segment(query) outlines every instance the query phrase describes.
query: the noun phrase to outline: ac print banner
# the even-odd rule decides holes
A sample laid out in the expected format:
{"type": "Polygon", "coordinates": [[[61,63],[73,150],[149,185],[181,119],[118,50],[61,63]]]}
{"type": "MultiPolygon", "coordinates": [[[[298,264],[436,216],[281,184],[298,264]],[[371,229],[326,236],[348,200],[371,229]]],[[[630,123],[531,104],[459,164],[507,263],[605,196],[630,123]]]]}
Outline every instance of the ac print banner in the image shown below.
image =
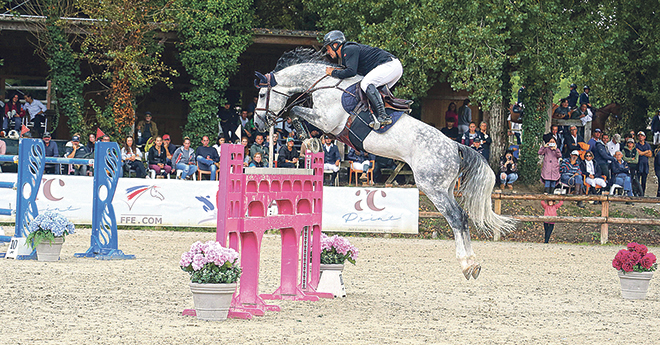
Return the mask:
{"type": "Polygon", "coordinates": [[[366,188],[344,187],[326,187],[324,191],[323,202],[323,220],[322,229],[326,231],[353,232],[393,233],[418,233],[418,223],[419,191],[415,188],[366,188]]]}

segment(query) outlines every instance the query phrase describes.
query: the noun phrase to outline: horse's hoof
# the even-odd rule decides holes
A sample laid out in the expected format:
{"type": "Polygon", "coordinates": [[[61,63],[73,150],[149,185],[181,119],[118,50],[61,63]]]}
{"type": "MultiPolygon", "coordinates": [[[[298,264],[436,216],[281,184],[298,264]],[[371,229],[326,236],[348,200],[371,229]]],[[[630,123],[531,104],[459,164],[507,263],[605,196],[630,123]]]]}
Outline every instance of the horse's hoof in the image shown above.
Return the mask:
{"type": "Polygon", "coordinates": [[[463,273],[466,279],[469,280],[473,273],[474,267],[472,266],[469,267],[463,270],[463,273]]]}
{"type": "Polygon", "coordinates": [[[480,264],[474,264],[473,266],[474,268],[472,272],[472,277],[475,279],[477,279],[480,273],[481,269],[481,268],[480,264]]]}

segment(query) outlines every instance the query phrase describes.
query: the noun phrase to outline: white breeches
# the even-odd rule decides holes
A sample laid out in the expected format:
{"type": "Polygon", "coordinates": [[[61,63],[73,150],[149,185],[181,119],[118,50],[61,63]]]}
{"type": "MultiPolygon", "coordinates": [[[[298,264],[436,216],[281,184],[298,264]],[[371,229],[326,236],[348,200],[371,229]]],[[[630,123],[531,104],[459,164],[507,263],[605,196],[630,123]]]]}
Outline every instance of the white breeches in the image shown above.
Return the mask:
{"type": "Polygon", "coordinates": [[[373,83],[377,88],[383,85],[387,85],[390,88],[395,85],[402,75],[403,71],[402,64],[397,58],[393,60],[378,66],[365,75],[360,84],[361,89],[365,92],[368,85],[373,83]]]}
{"type": "Polygon", "coordinates": [[[333,170],[331,171],[335,172],[339,171],[339,167],[334,164],[328,163],[324,163],[324,170],[333,170]]]}
{"type": "Polygon", "coordinates": [[[592,179],[588,177],[585,180],[587,185],[594,187],[598,186],[605,187],[607,186],[607,184],[605,180],[601,178],[596,178],[592,179]]]}
{"type": "Polygon", "coordinates": [[[353,162],[353,169],[356,170],[362,170],[363,172],[367,172],[371,167],[371,161],[364,161],[363,163],[353,162]]]}

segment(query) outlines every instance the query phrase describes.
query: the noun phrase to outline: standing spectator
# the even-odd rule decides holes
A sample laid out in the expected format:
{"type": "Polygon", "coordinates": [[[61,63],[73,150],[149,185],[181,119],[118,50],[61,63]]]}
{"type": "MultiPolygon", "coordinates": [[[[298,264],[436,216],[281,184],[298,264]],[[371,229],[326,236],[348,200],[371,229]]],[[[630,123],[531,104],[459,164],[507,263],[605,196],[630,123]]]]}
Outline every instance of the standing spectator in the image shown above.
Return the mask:
{"type": "Polygon", "coordinates": [[[278,161],[278,167],[283,168],[296,168],[299,159],[299,155],[298,151],[294,148],[294,139],[290,136],[286,141],[286,146],[282,147],[279,152],[278,161]]]}
{"type": "Polygon", "coordinates": [[[654,154],[655,154],[654,164],[654,168],[656,176],[658,180],[658,188],[657,192],[656,197],[660,197],[660,146],[658,146],[655,150],[654,154]]]}
{"type": "Polygon", "coordinates": [[[133,169],[135,172],[137,178],[144,178],[146,175],[144,164],[142,162],[141,153],[135,144],[135,142],[132,136],[128,136],[126,139],[121,151],[122,158],[126,171],[133,169]]]}
{"type": "Polygon", "coordinates": [[[156,143],[148,150],[148,164],[149,168],[155,171],[156,175],[160,175],[165,176],[170,174],[172,170],[171,166],[167,165],[167,157],[165,149],[163,146],[163,141],[160,136],[156,136],[154,142],[156,143]]]}
{"type": "MultiPolygon", "coordinates": [[[[51,141],[52,138],[50,133],[46,132],[43,136],[43,140],[45,148],[45,157],[59,157],[58,148],[56,143],[51,141]]],[[[44,172],[48,174],[59,174],[59,170],[60,165],[52,163],[46,163],[45,165],[44,172]]]]}
{"type": "Polygon", "coordinates": [[[518,179],[517,159],[513,155],[513,153],[509,150],[507,150],[504,156],[500,160],[500,188],[503,189],[507,187],[512,190],[513,188],[512,184],[518,179]]]}
{"type": "Polygon", "coordinates": [[[573,83],[571,84],[570,85],[570,90],[568,98],[567,96],[568,104],[568,105],[570,109],[575,109],[577,106],[577,104],[579,96],[578,92],[576,91],[577,87],[577,85],[573,83]]]}
{"type": "Polygon", "coordinates": [[[25,111],[21,105],[19,101],[19,97],[18,93],[14,93],[10,100],[4,107],[4,112],[5,116],[3,116],[2,127],[0,130],[2,130],[4,136],[8,135],[10,128],[10,122],[13,118],[14,122],[14,129],[17,133],[21,133],[22,118],[25,117],[25,111]]]}
{"type": "MultiPolygon", "coordinates": [[[[584,181],[582,170],[581,172],[579,161],[578,162],[579,153],[576,149],[570,153],[570,159],[564,159],[560,166],[561,182],[567,185],[575,187],[575,194],[582,194],[583,179],[584,181]]],[[[578,202],[578,207],[583,207],[584,203],[582,201],[578,202]]]]}
{"type": "Polygon", "coordinates": [[[610,179],[609,166],[614,159],[614,157],[609,154],[607,148],[602,140],[596,140],[592,149],[593,157],[595,161],[599,166],[603,175],[605,175],[608,180],[610,179]]]}
{"type": "Polygon", "coordinates": [[[451,102],[448,107],[448,109],[445,114],[445,122],[447,123],[450,121],[454,122],[452,123],[456,123],[460,120],[458,120],[458,115],[456,105],[454,102],[451,102]]]}
{"type": "Polygon", "coordinates": [[[210,142],[208,136],[203,136],[202,141],[202,146],[197,147],[195,154],[195,159],[198,164],[198,169],[201,171],[210,171],[210,180],[215,181],[216,171],[219,164],[220,158],[215,148],[209,146],[210,142]]]}
{"type": "Polygon", "coordinates": [[[633,138],[627,138],[626,141],[626,145],[622,150],[623,155],[622,159],[628,164],[630,175],[632,180],[636,179],[638,167],[639,159],[640,156],[633,138]]]}
{"type": "Polygon", "coordinates": [[[556,185],[557,181],[560,179],[559,166],[559,158],[561,158],[561,153],[557,146],[554,137],[550,137],[548,142],[546,143],[539,149],[538,154],[543,156],[543,163],[541,171],[541,177],[544,183],[544,193],[551,194],[556,185]]]}
{"type": "Polygon", "coordinates": [[[630,170],[628,165],[623,159],[623,155],[620,151],[615,153],[615,159],[612,163],[610,168],[612,176],[614,183],[623,186],[624,192],[629,196],[633,196],[631,179],[630,170]]]}
{"type": "Polygon", "coordinates": [[[334,145],[333,141],[327,134],[324,138],[324,144],[322,147],[324,154],[324,170],[332,170],[332,175],[330,181],[335,181],[339,169],[341,158],[339,151],[336,145],[334,145]]]}
{"type": "Polygon", "coordinates": [[[583,89],[583,93],[580,95],[579,100],[579,105],[586,104],[588,108],[592,108],[592,106],[589,99],[589,94],[590,90],[589,86],[585,85],[583,89]]]}
{"type": "MultiPolygon", "coordinates": [[[[65,152],[65,158],[80,158],[78,159],[88,158],[86,157],[89,153],[85,146],[80,145],[80,136],[73,136],[71,142],[72,146],[67,148],[65,152]]],[[[86,164],[74,164],[74,175],[88,176],[87,166],[86,164]]]]}
{"type": "Polygon", "coordinates": [[[570,126],[568,135],[565,136],[564,143],[564,158],[569,158],[571,152],[582,150],[578,143],[584,143],[583,137],[578,134],[576,126],[570,126]]]}
{"type": "Polygon", "coordinates": [[[485,122],[481,122],[480,126],[480,130],[482,139],[481,147],[483,147],[483,151],[482,154],[486,160],[487,161],[489,161],[491,144],[492,144],[492,139],[488,133],[487,134],[488,124],[485,122]]]}
{"type": "Polygon", "coordinates": [[[240,117],[236,125],[241,127],[241,136],[247,138],[249,143],[254,140],[253,131],[254,133],[254,126],[253,119],[248,117],[248,110],[242,110],[240,117]]]}
{"type": "MultiPolygon", "coordinates": [[[[545,201],[541,201],[541,204],[544,209],[544,216],[557,216],[557,210],[563,205],[563,201],[555,202],[554,200],[550,200],[546,203],[545,201]]],[[[544,239],[544,243],[548,243],[554,228],[554,222],[544,222],[544,228],[545,234],[544,239]]]]}
{"type": "Polygon", "coordinates": [[[607,142],[606,141],[608,151],[612,157],[617,152],[615,151],[620,151],[621,134],[614,134],[611,141],[607,142]]]}
{"type": "Polygon", "coordinates": [[[262,154],[262,160],[263,164],[268,165],[269,147],[266,142],[265,142],[262,134],[256,134],[255,140],[254,144],[250,147],[250,155],[254,160],[254,156],[257,152],[262,154]]]}
{"type": "Polygon", "coordinates": [[[167,164],[172,167],[172,171],[176,169],[175,163],[174,165],[172,161],[173,154],[176,149],[175,145],[171,143],[171,139],[169,134],[165,134],[162,136],[163,144],[163,148],[165,149],[166,157],[166,164],[167,164]]]}
{"type": "Polygon", "coordinates": [[[136,129],[138,134],[138,141],[137,145],[145,145],[150,138],[158,136],[158,129],[156,123],[152,121],[152,116],[151,112],[145,112],[145,120],[138,122],[136,129]]]}
{"type": "Polygon", "coordinates": [[[450,139],[458,142],[459,140],[459,131],[457,127],[454,127],[455,123],[454,119],[452,119],[448,118],[447,120],[446,118],[446,124],[447,126],[441,129],[441,132],[450,139]]]}
{"type": "Polygon", "coordinates": [[[583,173],[585,177],[585,183],[590,186],[594,188],[591,190],[595,192],[596,186],[599,186],[603,188],[607,186],[607,184],[603,176],[605,176],[601,169],[599,164],[594,161],[594,157],[592,152],[585,152],[585,160],[580,163],[580,168],[583,173]]]}
{"type": "Polygon", "coordinates": [[[651,124],[651,130],[653,134],[653,145],[660,145],[660,110],[659,108],[655,115],[652,119],[651,124]]]}
{"type": "Polygon", "coordinates": [[[96,138],[95,134],[91,133],[90,133],[88,137],[88,141],[86,146],[88,151],[91,153],[93,153],[95,148],[96,138]]]}
{"type": "Polygon", "coordinates": [[[182,171],[181,179],[190,179],[194,174],[197,170],[196,161],[196,155],[195,150],[190,147],[191,143],[190,138],[185,137],[182,146],[176,149],[173,154],[173,162],[177,170],[182,171]]]}
{"type": "MultiPolygon", "coordinates": [[[[0,140],[0,155],[5,155],[6,151],[6,143],[2,140],[0,140]]],[[[2,167],[0,163],[0,173],[2,173],[2,167]]]]}
{"type": "Polygon", "coordinates": [[[231,143],[239,137],[235,132],[237,128],[238,120],[238,116],[237,112],[233,109],[231,109],[231,105],[229,102],[225,102],[224,107],[220,109],[218,113],[219,123],[220,128],[226,140],[231,143]]]}
{"type": "Polygon", "coordinates": [[[375,156],[372,154],[366,152],[354,150],[355,149],[351,148],[350,149],[347,156],[351,162],[354,170],[362,170],[363,173],[361,174],[360,179],[364,180],[368,180],[367,174],[368,170],[372,167],[372,161],[375,161],[375,156]]]}
{"type": "MultiPolygon", "coordinates": [[[[259,98],[255,96],[254,98],[253,96],[252,102],[250,102],[247,108],[248,114],[250,116],[252,116],[254,113],[257,105],[258,99],[259,98]]],[[[263,156],[262,158],[264,158],[263,156]]]]}
{"type": "Polygon", "coordinates": [[[563,137],[559,132],[559,126],[555,125],[551,125],[551,131],[543,136],[543,140],[545,143],[549,143],[550,139],[550,138],[554,138],[556,146],[557,149],[561,152],[562,152],[563,146],[563,137]]]}
{"type": "Polygon", "coordinates": [[[652,150],[650,145],[646,141],[646,135],[644,131],[640,131],[637,133],[639,142],[636,145],[639,154],[638,173],[642,190],[642,196],[646,195],[645,194],[646,184],[649,171],[649,161],[648,159],[652,157],[652,150]]]}
{"type": "Polygon", "coordinates": [[[472,113],[469,105],[471,100],[467,99],[463,101],[463,105],[459,108],[458,113],[458,122],[459,134],[462,134],[468,131],[468,127],[472,120],[472,113]]]}
{"type": "Polygon", "coordinates": [[[477,129],[476,123],[472,122],[469,125],[469,130],[465,132],[462,136],[461,143],[464,145],[468,146],[472,146],[474,140],[479,139],[481,140],[482,138],[481,132],[478,132],[477,129]]]}
{"type": "Polygon", "coordinates": [[[44,128],[41,127],[45,120],[45,113],[47,109],[45,105],[40,101],[33,98],[32,94],[29,93],[24,95],[25,102],[24,107],[27,113],[30,117],[30,119],[33,123],[33,129],[35,132],[37,138],[41,138],[44,132],[44,128]]]}

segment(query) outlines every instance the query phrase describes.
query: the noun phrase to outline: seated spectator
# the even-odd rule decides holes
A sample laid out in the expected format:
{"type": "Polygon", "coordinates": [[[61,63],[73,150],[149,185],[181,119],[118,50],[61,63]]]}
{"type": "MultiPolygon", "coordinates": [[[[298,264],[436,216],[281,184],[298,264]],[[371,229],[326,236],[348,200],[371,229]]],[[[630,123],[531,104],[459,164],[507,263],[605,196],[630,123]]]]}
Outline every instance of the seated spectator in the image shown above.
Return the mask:
{"type": "Polygon", "coordinates": [[[166,176],[170,174],[172,170],[171,166],[167,165],[167,158],[165,149],[163,143],[162,137],[156,135],[154,145],[149,149],[148,154],[148,164],[149,168],[155,171],[157,176],[158,175],[166,176]]]}
{"type": "MultiPolygon", "coordinates": [[[[43,142],[45,146],[45,157],[59,157],[59,154],[57,145],[55,142],[51,141],[52,137],[50,133],[46,132],[43,136],[43,142]]],[[[44,173],[49,174],[59,174],[59,170],[60,164],[46,163],[44,169],[44,173]]]]}
{"type": "Polygon", "coordinates": [[[166,165],[167,164],[173,168],[172,170],[176,170],[176,168],[172,161],[173,154],[176,149],[175,145],[171,143],[171,139],[169,134],[164,134],[162,137],[163,143],[163,147],[165,150],[167,161],[166,165]]]}
{"type": "Polygon", "coordinates": [[[197,170],[196,161],[196,155],[195,151],[191,147],[191,142],[189,137],[185,137],[182,146],[181,146],[175,150],[172,156],[174,165],[177,170],[182,171],[181,179],[191,179],[197,170]]]}
{"type": "MultiPolygon", "coordinates": [[[[89,153],[85,146],[80,145],[80,136],[73,136],[71,142],[71,147],[67,147],[65,153],[64,158],[76,158],[80,159],[89,158],[89,153]]],[[[88,176],[88,166],[85,164],[73,164],[74,168],[74,175],[88,176]]]]}
{"type": "Polygon", "coordinates": [[[246,168],[248,166],[252,159],[251,159],[249,143],[249,139],[247,137],[243,137],[241,140],[241,144],[243,145],[244,156],[243,154],[243,164],[246,168]]]}
{"type": "Polygon", "coordinates": [[[448,123],[451,121],[455,124],[458,122],[458,117],[456,105],[454,102],[451,102],[448,107],[448,109],[445,114],[445,122],[448,123]]]}
{"type": "Polygon", "coordinates": [[[477,131],[477,128],[476,123],[472,122],[469,125],[469,130],[463,134],[461,141],[462,144],[467,146],[471,146],[475,139],[483,139],[481,133],[482,132],[477,131]]]}
{"type": "Polygon", "coordinates": [[[45,120],[45,113],[47,110],[46,106],[40,101],[35,99],[32,94],[28,93],[24,95],[25,103],[23,107],[30,118],[30,122],[33,122],[33,129],[36,138],[41,138],[44,132],[44,128],[42,126],[45,120]]]}
{"type": "Polygon", "coordinates": [[[560,100],[560,105],[554,110],[553,114],[553,118],[558,119],[570,119],[570,117],[572,113],[569,108],[568,105],[568,100],[564,98],[560,100]]]}
{"type": "Polygon", "coordinates": [[[221,145],[225,143],[226,141],[225,137],[221,135],[221,136],[218,137],[217,142],[217,143],[213,145],[213,148],[215,148],[217,152],[219,157],[221,157],[221,145]]]}
{"type": "Polygon", "coordinates": [[[20,102],[18,93],[16,91],[11,97],[9,102],[4,105],[4,114],[2,124],[2,128],[0,128],[2,132],[2,136],[8,136],[10,129],[10,121],[14,120],[14,125],[13,129],[18,133],[22,132],[21,131],[22,120],[26,115],[26,113],[22,106],[20,102]]]}
{"type": "Polygon", "coordinates": [[[482,140],[480,139],[475,139],[471,147],[472,148],[477,151],[477,152],[483,156],[484,156],[484,148],[482,145],[482,140]]]}
{"type": "Polygon", "coordinates": [[[593,151],[595,147],[596,142],[600,140],[601,140],[602,135],[602,131],[600,129],[596,128],[593,133],[593,135],[587,143],[589,146],[589,151],[593,151]]]}
{"type": "Polygon", "coordinates": [[[95,148],[96,138],[95,134],[91,133],[90,133],[88,137],[88,141],[86,146],[88,151],[91,153],[93,153],[95,148]]]}
{"type": "Polygon", "coordinates": [[[623,155],[622,159],[628,164],[631,179],[635,179],[637,172],[639,160],[639,153],[636,147],[635,142],[633,138],[627,138],[626,141],[626,145],[623,149],[622,153],[623,155]]]}
{"type": "Polygon", "coordinates": [[[366,152],[354,150],[353,148],[350,148],[347,157],[352,163],[353,169],[364,172],[360,175],[360,179],[364,180],[368,180],[367,174],[368,170],[373,166],[371,161],[375,161],[375,155],[366,152]]]}
{"type": "Polygon", "coordinates": [[[605,179],[605,175],[602,171],[599,164],[594,160],[594,156],[592,152],[585,152],[585,160],[580,163],[580,168],[583,173],[585,177],[585,183],[592,187],[592,191],[595,192],[596,188],[594,187],[599,186],[603,188],[607,186],[605,179]]]}
{"type": "Polygon", "coordinates": [[[299,159],[299,155],[298,151],[294,148],[294,139],[290,136],[286,141],[286,146],[282,147],[279,152],[278,159],[278,167],[283,168],[296,168],[299,159]]]}
{"type": "Polygon", "coordinates": [[[144,164],[142,162],[142,155],[140,151],[135,144],[133,137],[129,136],[126,139],[121,151],[122,159],[124,166],[125,171],[134,170],[137,178],[144,178],[146,175],[144,164]]]}
{"type": "Polygon", "coordinates": [[[512,190],[513,188],[512,184],[518,179],[517,159],[513,156],[513,152],[507,150],[504,156],[500,160],[500,188],[503,189],[507,187],[512,190]]]}
{"type": "Polygon", "coordinates": [[[583,137],[578,134],[576,126],[569,126],[569,133],[565,135],[564,142],[564,158],[569,158],[570,154],[574,151],[578,151],[582,149],[578,143],[584,143],[583,137]]]}
{"type": "Polygon", "coordinates": [[[485,122],[481,122],[480,127],[480,132],[482,137],[482,141],[481,146],[483,149],[482,155],[485,157],[486,161],[489,161],[490,153],[490,149],[492,142],[492,138],[487,134],[488,124],[485,122]]]}
{"type": "Polygon", "coordinates": [[[548,142],[541,146],[537,154],[543,156],[543,163],[541,171],[541,178],[544,183],[544,193],[551,194],[556,185],[557,181],[560,179],[559,166],[559,158],[561,158],[561,154],[558,148],[554,137],[550,136],[548,142]]]}
{"type": "Polygon", "coordinates": [[[110,142],[110,137],[107,135],[103,135],[101,139],[101,142],[110,142]]]}
{"type": "Polygon", "coordinates": [[[262,168],[260,167],[265,167],[264,163],[262,159],[263,156],[261,152],[256,152],[252,158],[252,160],[249,165],[249,167],[257,167],[262,168]]]}
{"type": "Polygon", "coordinates": [[[446,122],[447,126],[441,129],[441,132],[450,139],[458,142],[459,140],[459,132],[457,127],[455,127],[455,123],[453,119],[454,118],[448,118],[446,122]]]}
{"type": "Polygon", "coordinates": [[[324,170],[332,170],[332,175],[330,181],[335,181],[340,166],[341,156],[337,147],[333,142],[333,141],[327,134],[324,138],[324,144],[322,147],[324,154],[324,170]]]}
{"type": "Polygon", "coordinates": [[[608,180],[611,179],[609,171],[609,167],[610,163],[614,160],[614,157],[609,154],[607,148],[602,140],[597,139],[591,148],[591,151],[593,154],[594,161],[599,165],[602,173],[608,180]]]}
{"type": "Polygon", "coordinates": [[[644,131],[639,131],[637,135],[639,140],[636,145],[639,155],[639,160],[637,170],[637,175],[640,181],[641,187],[641,196],[644,196],[647,182],[647,178],[649,171],[649,160],[652,156],[652,150],[650,145],[646,141],[646,135],[644,131]]]}
{"type": "Polygon", "coordinates": [[[249,153],[250,151],[250,156],[254,160],[254,156],[257,152],[262,154],[262,163],[267,166],[268,162],[269,148],[267,144],[264,140],[263,134],[256,134],[255,141],[250,148],[249,153]]]}
{"type": "Polygon", "coordinates": [[[282,147],[284,146],[280,140],[280,136],[278,132],[274,132],[272,140],[273,144],[274,151],[272,152],[279,152],[282,147]]]}
{"type": "MultiPolygon", "coordinates": [[[[581,104],[579,108],[573,112],[572,116],[571,114],[571,119],[580,119],[582,123],[584,127],[588,122],[592,121],[593,115],[591,111],[587,106],[587,104],[581,104]]],[[[580,134],[584,135],[584,132],[580,134]]],[[[582,129],[583,131],[583,126],[582,129]]],[[[599,130],[601,129],[596,129],[599,130]]]]}
{"type": "MultiPolygon", "coordinates": [[[[569,186],[575,187],[575,194],[582,194],[583,179],[584,180],[583,174],[580,168],[579,159],[579,153],[576,149],[570,153],[570,158],[563,160],[560,166],[560,175],[561,173],[560,181],[565,184],[569,186]]],[[[578,202],[578,206],[582,207],[583,203],[578,202]]]]}
{"type": "Polygon", "coordinates": [[[203,136],[202,141],[202,146],[197,147],[195,154],[195,159],[198,165],[198,169],[201,171],[210,171],[210,180],[215,181],[216,171],[219,165],[220,158],[215,148],[209,146],[210,142],[208,136],[203,136]]]}
{"type": "Polygon", "coordinates": [[[628,165],[623,159],[623,154],[619,151],[615,153],[615,159],[612,163],[610,168],[612,176],[614,183],[618,185],[623,186],[624,193],[629,196],[633,196],[632,191],[632,187],[630,170],[628,165]]]}
{"type": "Polygon", "coordinates": [[[604,141],[606,144],[609,154],[613,157],[616,152],[616,151],[620,151],[621,134],[614,134],[611,141],[607,142],[604,141]]]}

